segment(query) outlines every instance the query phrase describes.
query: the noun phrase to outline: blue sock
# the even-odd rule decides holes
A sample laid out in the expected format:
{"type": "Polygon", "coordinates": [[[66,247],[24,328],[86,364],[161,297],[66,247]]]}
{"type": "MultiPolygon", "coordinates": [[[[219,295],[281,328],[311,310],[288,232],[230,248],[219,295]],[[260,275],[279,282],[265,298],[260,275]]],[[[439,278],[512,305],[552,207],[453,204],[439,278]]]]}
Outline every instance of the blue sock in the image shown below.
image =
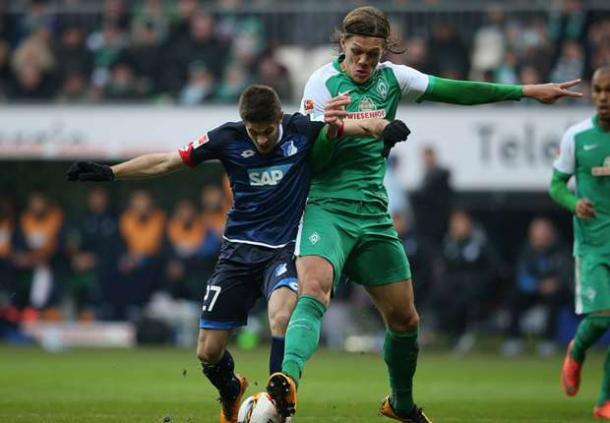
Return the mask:
{"type": "Polygon", "coordinates": [[[270,355],[269,360],[269,370],[270,374],[282,371],[282,363],[284,354],[285,338],[283,337],[275,337],[275,335],[272,339],[270,355]]]}

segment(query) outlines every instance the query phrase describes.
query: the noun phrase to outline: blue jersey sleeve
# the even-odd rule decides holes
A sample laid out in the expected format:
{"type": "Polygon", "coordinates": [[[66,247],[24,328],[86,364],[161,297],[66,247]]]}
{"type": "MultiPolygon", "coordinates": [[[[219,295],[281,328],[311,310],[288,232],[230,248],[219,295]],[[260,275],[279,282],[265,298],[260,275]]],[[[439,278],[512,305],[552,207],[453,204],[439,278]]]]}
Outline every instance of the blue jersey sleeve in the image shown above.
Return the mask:
{"type": "Polygon", "coordinates": [[[309,116],[303,115],[299,113],[292,114],[292,122],[296,131],[306,136],[310,142],[310,147],[314,143],[325,124],[324,122],[310,120],[309,116]]]}
{"type": "Polygon", "coordinates": [[[219,159],[223,159],[223,152],[227,139],[231,138],[236,130],[236,123],[227,123],[206,133],[205,133],[196,140],[191,142],[179,150],[180,155],[184,163],[190,167],[194,167],[207,160],[219,159]]]}

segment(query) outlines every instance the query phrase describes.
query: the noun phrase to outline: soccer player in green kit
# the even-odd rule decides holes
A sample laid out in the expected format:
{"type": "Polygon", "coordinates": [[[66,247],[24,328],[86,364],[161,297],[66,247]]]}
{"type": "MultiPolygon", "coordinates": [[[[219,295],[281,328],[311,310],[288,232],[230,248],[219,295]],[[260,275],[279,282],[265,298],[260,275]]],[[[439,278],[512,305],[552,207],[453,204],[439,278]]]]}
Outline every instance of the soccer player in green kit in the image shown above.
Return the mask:
{"type": "MultiPolygon", "coordinates": [[[[578,326],[573,340],[569,343],[562,370],[561,385],[568,396],[576,396],[580,383],[580,375],[586,352],[610,327],[610,65],[597,69],[592,78],[592,95],[596,109],[596,115],[569,128],[562,138],[559,157],[554,164],[554,170],[550,191],[551,197],[559,204],[573,213],[575,270],[575,289],[576,313],[586,315],[578,326]],[[576,179],[576,196],[567,188],[567,183],[573,174],[576,179]]],[[[594,416],[601,419],[610,420],[610,351],[605,359],[603,380],[597,403],[593,410],[594,416]]]]}
{"type": "MultiPolygon", "coordinates": [[[[386,164],[382,156],[383,146],[369,138],[345,137],[337,140],[334,153],[328,165],[312,179],[308,201],[300,228],[295,251],[299,285],[299,298],[288,327],[282,372],[271,375],[267,384],[267,391],[273,399],[280,414],[286,417],[296,413],[297,389],[305,363],[318,348],[321,320],[330,301],[332,289],[343,272],[353,282],[363,285],[383,317],[387,328],[383,355],[389,371],[391,394],[382,403],[381,412],[385,417],[404,422],[418,423],[430,421],[413,401],[412,382],[416,367],[418,352],[417,342],[419,317],[415,308],[409,263],[387,210],[387,197],[383,182],[386,164]]],[[[411,102],[430,101],[470,105],[531,97],[545,103],[552,103],[564,96],[580,96],[566,89],[580,82],[522,86],[492,84],[449,80],[426,75],[409,67],[380,61],[385,50],[390,48],[390,25],[383,12],[374,7],[360,7],[346,14],[338,35],[341,53],[335,60],[314,72],[305,87],[301,111],[312,115],[312,119],[319,119],[323,112],[324,104],[332,98],[344,98],[347,119],[393,118],[401,98],[411,102]]]]}

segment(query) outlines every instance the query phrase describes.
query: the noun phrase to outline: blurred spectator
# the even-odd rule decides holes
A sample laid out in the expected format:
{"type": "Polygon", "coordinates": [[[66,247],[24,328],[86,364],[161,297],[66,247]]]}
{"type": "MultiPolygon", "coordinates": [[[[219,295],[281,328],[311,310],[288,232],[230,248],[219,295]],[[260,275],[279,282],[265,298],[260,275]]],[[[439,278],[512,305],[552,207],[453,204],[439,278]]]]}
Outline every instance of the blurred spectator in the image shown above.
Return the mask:
{"type": "Polygon", "coordinates": [[[388,210],[391,215],[399,214],[405,217],[412,214],[411,206],[409,202],[407,191],[403,188],[398,180],[398,175],[400,171],[398,156],[392,155],[387,159],[386,171],[384,179],[384,185],[386,189],[388,197],[388,210]]]}
{"type": "Polygon", "coordinates": [[[454,352],[459,353],[466,353],[473,347],[478,326],[490,306],[490,295],[494,290],[493,283],[494,266],[497,261],[488,243],[486,235],[481,228],[476,228],[469,214],[463,211],[455,211],[451,215],[448,235],[444,241],[442,250],[443,270],[439,286],[435,291],[435,297],[434,302],[437,307],[441,327],[449,336],[454,352]]]}
{"type": "Polygon", "coordinates": [[[64,288],[61,284],[61,275],[65,268],[65,245],[63,225],[64,219],[62,211],[43,193],[35,190],[28,194],[27,207],[19,219],[17,241],[15,247],[15,265],[18,271],[18,281],[14,304],[20,309],[31,307],[45,312],[43,318],[54,320],[61,319],[61,314],[58,308],[61,302],[64,288]]]}
{"type": "Polygon", "coordinates": [[[449,23],[442,23],[434,26],[432,30],[432,36],[428,44],[429,50],[435,53],[430,58],[430,72],[434,75],[447,78],[458,79],[465,79],[469,71],[468,48],[463,42],[459,33],[454,25],[449,23]]]}
{"type": "Polygon", "coordinates": [[[162,41],[168,36],[169,28],[169,13],[163,0],[141,0],[139,5],[135,7],[135,12],[132,21],[132,31],[138,31],[138,28],[144,27],[148,27],[151,32],[155,33],[158,38],[162,41]]]}
{"type": "Polygon", "coordinates": [[[14,200],[13,196],[3,191],[0,195],[0,298],[0,303],[4,302],[8,303],[15,291],[15,271],[12,260],[15,246],[15,233],[16,225],[14,200]]]}
{"type": "Polygon", "coordinates": [[[578,42],[574,41],[565,41],[562,46],[561,50],[561,54],[551,74],[551,81],[556,82],[570,81],[571,80],[582,78],[585,70],[585,57],[584,50],[578,42]]]}
{"type": "Polygon", "coordinates": [[[75,26],[66,27],[62,30],[59,43],[55,50],[55,56],[57,63],[57,75],[60,85],[64,85],[69,75],[73,75],[77,74],[85,76],[90,75],[93,65],[93,58],[90,51],[86,48],[85,41],[85,35],[82,28],[75,26]]]}
{"type": "Polygon", "coordinates": [[[16,44],[17,36],[18,36],[16,27],[15,16],[8,11],[8,0],[0,0],[0,40],[8,42],[9,46],[16,44]]]}
{"type": "Polygon", "coordinates": [[[128,40],[120,26],[110,23],[105,23],[101,30],[90,35],[87,41],[88,48],[93,52],[94,68],[92,76],[92,82],[95,88],[102,89],[107,84],[110,78],[110,69],[120,58],[127,45],[128,40]]]}
{"type": "Polygon", "coordinates": [[[215,80],[214,76],[202,62],[194,62],[189,65],[188,79],[187,83],[182,89],[180,93],[179,102],[186,105],[194,105],[201,104],[213,95],[214,85],[215,80]]]}
{"type": "Polygon", "coordinates": [[[160,258],[165,222],[165,214],[159,209],[155,207],[151,194],[145,190],[137,190],[132,193],[129,199],[129,206],[121,215],[119,221],[120,234],[126,247],[125,254],[119,259],[119,268],[123,276],[122,286],[117,290],[116,295],[112,302],[121,306],[118,318],[138,319],[140,315],[142,306],[146,304],[154,291],[160,287],[160,270],[161,262],[160,258]]]}
{"type": "Polygon", "coordinates": [[[187,56],[182,58],[185,68],[192,63],[198,61],[202,62],[209,69],[216,79],[220,79],[228,58],[229,45],[215,34],[215,23],[214,19],[211,15],[199,12],[191,19],[190,34],[186,52],[187,56]]]}
{"type": "Polygon", "coordinates": [[[68,103],[82,103],[90,100],[88,80],[87,74],[80,72],[69,72],[64,77],[63,83],[60,90],[58,100],[59,102],[68,103]]]}
{"type": "Polygon", "coordinates": [[[414,292],[417,309],[421,312],[425,312],[428,302],[430,291],[434,277],[435,257],[433,248],[424,239],[419,236],[414,227],[411,216],[407,214],[397,213],[392,214],[394,225],[402,242],[410,264],[412,275],[414,292]]]}
{"type": "Polygon", "coordinates": [[[179,44],[186,40],[188,38],[191,18],[197,13],[198,7],[197,0],[179,0],[176,2],[176,9],[174,18],[169,27],[169,31],[167,39],[167,45],[169,46],[179,44]]]}
{"type": "Polygon", "coordinates": [[[422,235],[434,245],[438,246],[442,241],[447,231],[447,225],[452,206],[453,194],[453,190],[450,184],[450,171],[440,166],[437,158],[436,151],[431,147],[426,147],[423,151],[422,155],[424,166],[424,173],[422,183],[418,191],[413,194],[413,204],[417,225],[422,235]]]}
{"type": "Polygon", "coordinates": [[[517,264],[515,286],[509,302],[510,316],[510,324],[508,328],[508,339],[503,346],[503,354],[510,356],[523,352],[522,329],[522,318],[525,312],[537,306],[543,306],[545,326],[543,337],[543,342],[539,344],[538,352],[545,356],[556,352],[554,340],[558,317],[561,307],[569,302],[569,278],[571,274],[572,263],[569,252],[565,245],[561,243],[551,222],[544,218],[537,218],[530,223],[527,242],[522,251],[517,264]]]}
{"type": "Polygon", "coordinates": [[[117,101],[135,100],[143,97],[144,92],[144,88],[138,85],[132,66],[126,62],[117,62],[112,66],[109,80],[105,86],[104,93],[104,97],[110,100],[117,101]]]}
{"type": "Polygon", "coordinates": [[[490,9],[487,13],[487,20],[486,24],[479,28],[475,34],[473,42],[472,71],[472,79],[481,79],[483,74],[488,71],[498,68],[501,64],[506,52],[506,40],[504,34],[504,26],[505,16],[503,10],[496,6],[490,9]]]}
{"type": "Polygon", "coordinates": [[[148,22],[143,22],[134,26],[132,33],[132,44],[125,52],[124,60],[132,64],[136,73],[137,85],[141,87],[142,92],[146,94],[154,94],[161,89],[161,75],[162,57],[161,36],[155,26],[148,22]]]}
{"type": "Polygon", "coordinates": [[[12,66],[14,74],[14,83],[11,88],[11,97],[26,100],[41,100],[50,99],[54,93],[54,88],[53,73],[55,66],[55,59],[45,37],[39,32],[33,34],[23,41],[19,47],[14,51],[12,59],[12,66]]]}
{"type": "Polygon", "coordinates": [[[0,39],[0,99],[4,98],[10,93],[11,85],[10,86],[12,75],[10,65],[10,46],[7,41],[0,39]]]}
{"type": "Polygon", "coordinates": [[[257,83],[273,87],[281,100],[287,100],[292,98],[292,85],[289,73],[287,68],[276,60],[272,53],[270,52],[261,59],[258,65],[257,74],[257,83]]]}
{"type": "Polygon", "coordinates": [[[551,10],[548,28],[549,33],[556,46],[561,46],[566,40],[584,41],[590,22],[590,16],[584,8],[582,0],[562,0],[561,8],[556,8],[551,10]]]}
{"type": "Polygon", "coordinates": [[[167,289],[173,298],[199,302],[202,292],[202,288],[212,272],[220,249],[220,238],[215,231],[206,226],[191,200],[181,200],[176,206],[173,215],[168,221],[166,237],[167,238],[165,275],[167,280],[167,289]]]}
{"type": "Polygon", "coordinates": [[[108,191],[101,187],[95,187],[90,190],[87,200],[87,212],[83,217],[80,225],[77,229],[77,240],[76,251],[72,258],[72,267],[74,274],[72,288],[72,293],[79,316],[84,319],[91,318],[95,307],[99,309],[99,316],[103,319],[112,319],[115,315],[113,303],[117,291],[121,290],[117,264],[122,247],[118,227],[118,220],[116,214],[112,212],[110,208],[108,191]]]}
{"type": "Polygon", "coordinates": [[[519,82],[518,67],[517,58],[513,51],[506,51],[503,62],[494,70],[493,75],[493,82],[499,83],[510,84],[518,84],[519,82]]]}
{"type": "Polygon", "coordinates": [[[429,50],[426,42],[423,38],[413,37],[408,39],[405,45],[406,49],[405,53],[401,55],[401,59],[398,63],[404,62],[408,65],[422,72],[427,73],[429,72],[429,50]]]}
{"type": "Polygon", "coordinates": [[[26,37],[36,32],[44,32],[47,39],[49,39],[55,28],[56,15],[51,12],[48,8],[47,2],[44,0],[31,0],[26,3],[27,7],[24,14],[20,18],[18,22],[18,30],[20,37],[26,37]]]}
{"type": "Polygon", "coordinates": [[[130,25],[131,17],[123,0],[105,0],[100,18],[100,26],[107,26],[116,28],[122,32],[128,30],[130,25]]]}
{"type": "Polygon", "coordinates": [[[238,99],[241,93],[250,83],[249,71],[235,61],[229,65],[224,73],[223,79],[219,85],[215,93],[214,98],[222,102],[236,102],[238,99]]]}
{"type": "Polygon", "coordinates": [[[520,68],[519,74],[519,78],[522,84],[538,84],[542,82],[541,75],[539,71],[535,66],[531,65],[525,65],[520,68]]]}
{"type": "Polygon", "coordinates": [[[202,188],[200,200],[201,200],[202,215],[202,219],[206,227],[215,232],[217,236],[222,237],[224,233],[224,229],[228,210],[231,204],[225,191],[219,185],[212,183],[208,183],[202,188]]]}

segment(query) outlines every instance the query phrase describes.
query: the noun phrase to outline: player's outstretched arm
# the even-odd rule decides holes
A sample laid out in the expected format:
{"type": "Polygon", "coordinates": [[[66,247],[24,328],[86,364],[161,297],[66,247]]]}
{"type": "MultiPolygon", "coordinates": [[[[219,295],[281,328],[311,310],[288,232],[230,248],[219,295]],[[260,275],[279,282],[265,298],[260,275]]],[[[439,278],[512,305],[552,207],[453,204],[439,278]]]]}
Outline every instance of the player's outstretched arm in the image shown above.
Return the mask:
{"type": "Polygon", "coordinates": [[[516,85],[454,80],[430,76],[428,88],[420,100],[431,101],[463,105],[474,105],[492,103],[511,100],[518,101],[522,98],[532,98],[544,104],[551,104],[563,97],[582,97],[582,93],[568,90],[581,82],[576,80],[560,83],[537,84],[531,85],[516,85]]]}
{"type": "Polygon", "coordinates": [[[107,181],[118,180],[141,179],[155,177],[174,172],[185,166],[178,152],[171,152],[167,153],[156,153],[146,154],[118,164],[111,166],[88,161],[81,161],[73,163],[67,171],[66,176],[69,181],[107,181]]]}

